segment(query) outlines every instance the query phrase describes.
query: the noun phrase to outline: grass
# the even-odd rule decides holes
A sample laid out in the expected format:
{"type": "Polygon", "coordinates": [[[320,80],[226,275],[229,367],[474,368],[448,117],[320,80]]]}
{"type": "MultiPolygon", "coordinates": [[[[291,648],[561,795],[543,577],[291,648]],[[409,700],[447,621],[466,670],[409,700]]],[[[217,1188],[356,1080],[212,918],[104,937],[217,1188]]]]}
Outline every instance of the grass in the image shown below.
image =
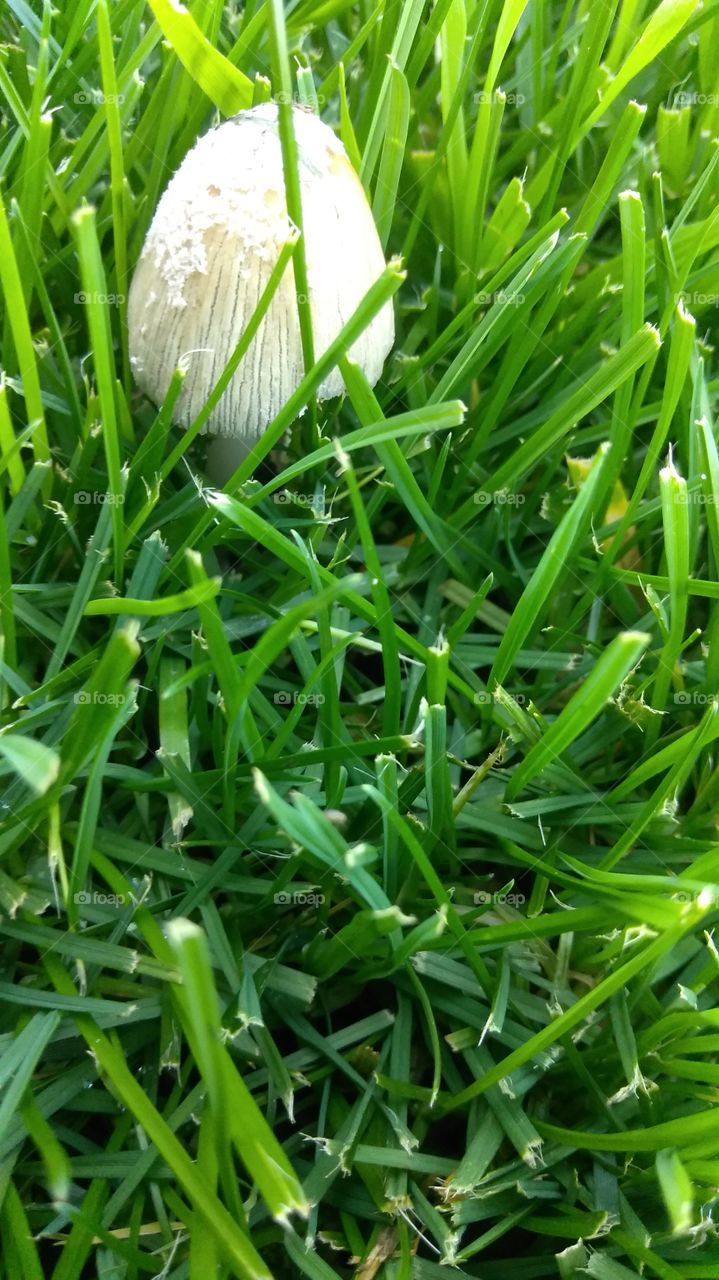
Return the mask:
{"type": "MultiPolygon", "coordinates": [[[[715,343],[719,277],[719,1],[454,0],[254,4],[8,0],[0,14],[0,784],[0,1280],[196,1280],[242,1277],[432,1280],[436,1277],[705,1280],[718,1274],[719,1110],[718,917],[719,466],[715,343]],[[329,352],[314,352],[301,236],[289,241],[251,324],[257,325],[292,258],[307,375],[222,493],[205,486],[203,428],[213,399],[184,436],[170,425],[183,371],[157,407],[132,388],[125,323],[128,282],[160,194],[195,138],[214,122],[275,96],[290,205],[302,229],[291,100],[305,102],[337,129],[368,193],[389,265],[329,352]],[[374,390],[346,351],[388,298],[396,311],[397,345],[374,390]],[[348,391],[342,402],[315,404],[317,387],[338,363],[348,391]]],[[[252,328],[233,355],[215,399],[244,355],[252,328]]]]}

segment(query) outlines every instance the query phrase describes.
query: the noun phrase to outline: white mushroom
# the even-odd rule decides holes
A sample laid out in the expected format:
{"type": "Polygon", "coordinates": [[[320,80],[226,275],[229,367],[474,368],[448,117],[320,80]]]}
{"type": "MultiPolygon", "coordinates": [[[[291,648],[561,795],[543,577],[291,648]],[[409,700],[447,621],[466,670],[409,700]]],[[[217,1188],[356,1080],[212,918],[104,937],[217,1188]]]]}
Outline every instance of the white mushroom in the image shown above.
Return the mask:
{"type": "MultiPolygon", "coordinates": [[[[157,405],[163,401],[178,363],[183,362],[188,372],[174,411],[174,422],[186,427],[195,420],[239,342],[292,228],[287,214],[277,106],[266,104],[247,110],[204,135],[185,158],[159,202],[132,280],[128,310],[130,361],[138,384],[157,405]]],[[[325,351],[384,269],[384,256],[364,190],[339,139],[312,112],[295,107],[293,121],[297,147],[309,295],[316,358],[325,351]]],[[[217,436],[212,478],[221,482],[229,475],[302,381],[304,370],[293,269],[290,261],[259,329],[204,429],[217,436]]],[[[349,352],[374,385],[395,337],[391,301],[382,308],[349,352]]],[[[344,383],[336,368],[318,388],[320,401],[342,394],[344,383]]]]}

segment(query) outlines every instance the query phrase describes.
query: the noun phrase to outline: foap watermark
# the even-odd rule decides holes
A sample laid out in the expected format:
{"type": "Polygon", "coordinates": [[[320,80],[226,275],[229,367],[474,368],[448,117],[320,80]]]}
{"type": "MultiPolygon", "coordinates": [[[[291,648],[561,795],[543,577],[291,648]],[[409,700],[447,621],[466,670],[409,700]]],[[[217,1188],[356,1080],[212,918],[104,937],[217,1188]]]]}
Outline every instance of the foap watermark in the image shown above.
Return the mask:
{"type": "Polygon", "coordinates": [[[499,905],[503,905],[520,906],[526,902],[526,896],[520,893],[508,892],[507,893],[501,892],[494,893],[486,890],[479,890],[473,894],[474,905],[480,906],[499,905]]]}
{"type": "Polygon", "coordinates": [[[528,701],[527,697],[521,693],[513,695],[507,693],[505,690],[499,691],[493,691],[483,690],[475,693],[473,699],[474,704],[478,706],[484,706],[496,703],[500,705],[506,705],[509,701],[521,706],[525,705],[528,701]]]}
{"type": "Polygon", "coordinates": [[[120,907],[136,903],[133,895],[85,891],[81,891],[73,894],[73,900],[76,905],[107,906],[120,907]]]}
{"type": "Polygon", "coordinates": [[[99,705],[120,706],[124,705],[127,699],[125,694],[117,693],[108,693],[96,691],[92,692],[83,690],[73,694],[73,702],[77,705],[99,705]]]}
{"type": "Polygon", "coordinates": [[[276,492],[273,496],[273,501],[277,504],[282,505],[286,505],[306,506],[314,512],[320,514],[324,513],[326,504],[324,494],[318,495],[311,495],[291,492],[286,490],[276,492]]]}
{"type": "MultiPolygon", "coordinates": [[[[286,91],[280,91],[271,97],[271,101],[276,104],[280,105],[285,104],[293,104],[311,110],[313,109],[313,104],[307,102],[298,92],[290,93],[286,91]]],[[[319,107],[325,105],[327,100],[325,96],[316,92],[314,98],[319,107]]]]}
{"type": "Polygon", "coordinates": [[[510,506],[522,506],[526,500],[525,495],[505,489],[492,492],[481,490],[476,491],[473,496],[473,500],[474,504],[482,507],[487,507],[491,505],[501,506],[505,505],[510,506]]]}
{"type": "Polygon", "coordinates": [[[74,494],[74,501],[76,505],[123,505],[126,497],[122,494],[113,494],[105,492],[97,492],[93,491],[79,490],[74,494]]]}
{"type": "Polygon", "coordinates": [[[306,705],[317,706],[324,704],[325,698],[323,694],[319,693],[308,693],[285,690],[274,692],[273,699],[274,704],[278,706],[306,705]]]}
{"type": "Polygon", "coordinates": [[[673,699],[675,705],[684,706],[692,705],[705,706],[713,703],[715,699],[715,695],[703,692],[683,690],[685,691],[674,692],[673,699]]]}
{"type": "Polygon", "coordinates": [[[698,901],[702,893],[702,889],[694,891],[682,889],[672,893],[673,900],[681,904],[688,905],[698,901]]]}
{"type": "Polygon", "coordinates": [[[325,901],[325,895],[312,891],[289,891],[285,890],[274,894],[273,901],[275,905],[307,906],[318,907],[322,905],[325,901]]]}
{"type": "Polygon", "coordinates": [[[494,93],[500,93],[505,105],[514,106],[522,106],[526,101],[526,96],[520,92],[505,92],[500,90],[491,92],[481,91],[476,92],[473,96],[474,104],[479,105],[492,104],[498,100],[494,93]]]}
{"type": "Polygon", "coordinates": [[[520,292],[509,292],[502,289],[494,291],[479,290],[474,296],[475,303],[482,306],[487,306],[496,304],[518,306],[523,304],[525,300],[525,295],[520,292]]]}
{"type": "Polygon", "coordinates": [[[113,306],[119,306],[123,305],[126,299],[125,294],[113,293],[105,293],[98,291],[89,292],[80,290],[74,294],[74,302],[79,305],[88,305],[95,304],[113,306]]]}
{"type": "Polygon", "coordinates": [[[692,491],[688,489],[679,489],[675,495],[675,499],[678,505],[714,505],[716,500],[714,494],[709,494],[699,491],[692,491]]]}
{"type": "Polygon", "coordinates": [[[700,106],[709,105],[713,106],[719,104],[719,94],[688,91],[680,91],[674,95],[672,105],[675,109],[687,106],[700,106]]]}
{"type": "Polygon", "coordinates": [[[125,101],[125,94],[106,94],[101,91],[96,89],[79,91],[74,94],[73,100],[76,105],[92,105],[96,106],[109,105],[122,105],[125,101]]]}

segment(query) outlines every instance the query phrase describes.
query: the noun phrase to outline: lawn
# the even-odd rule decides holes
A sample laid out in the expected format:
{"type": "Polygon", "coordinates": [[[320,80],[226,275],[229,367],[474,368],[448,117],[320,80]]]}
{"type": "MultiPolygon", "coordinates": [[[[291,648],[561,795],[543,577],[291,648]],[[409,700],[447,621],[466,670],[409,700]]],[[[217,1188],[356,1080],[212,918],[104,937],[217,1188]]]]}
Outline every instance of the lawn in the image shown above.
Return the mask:
{"type": "MultiPolygon", "coordinates": [[[[492,1280],[705,1280],[719,1276],[714,1214],[719,1196],[719,954],[712,930],[719,919],[719,463],[716,354],[719,244],[719,0],[360,0],[195,0],[4,0],[0,31],[0,1280],[250,1280],[436,1280],[453,1276],[492,1280]],[[187,432],[172,423],[188,370],[183,361],[156,405],[135,383],[128,333],[129,285],[161,195],[199,136],[250,107],[276,107],[293,235],[253,324],[291,271],[304,377],[221,487],[207,478],[207,404],[187,432]],[[299,106],[331,126],[365,190],[386,264],[326,352],[313,347],[296,129],[299,106]],[[352,352],[385,306],[394,308],[395,341],[375,387],[352,352]],[[337,368],[347,393],[324,401],[316,393],[337,368]]],[[[217,394],[243,369],[239,345],[217,394]]],[[[347,243],[347,272],[362,254],[347,243]]]]}

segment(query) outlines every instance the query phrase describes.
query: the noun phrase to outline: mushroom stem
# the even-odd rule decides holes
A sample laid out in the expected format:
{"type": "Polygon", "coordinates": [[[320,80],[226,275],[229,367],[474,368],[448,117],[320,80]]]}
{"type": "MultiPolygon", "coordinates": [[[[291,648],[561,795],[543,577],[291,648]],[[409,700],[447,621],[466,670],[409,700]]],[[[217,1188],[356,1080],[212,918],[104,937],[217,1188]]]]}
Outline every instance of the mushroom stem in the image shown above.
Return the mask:
{"type": "Polygon", "coordinates": [[[242,437],[218,436],[213,438],[207,452],[206,465],[207,477],[211,484],[217,487],[223,487],[247,456],[252,446],[252,442],[242,437]]]}

